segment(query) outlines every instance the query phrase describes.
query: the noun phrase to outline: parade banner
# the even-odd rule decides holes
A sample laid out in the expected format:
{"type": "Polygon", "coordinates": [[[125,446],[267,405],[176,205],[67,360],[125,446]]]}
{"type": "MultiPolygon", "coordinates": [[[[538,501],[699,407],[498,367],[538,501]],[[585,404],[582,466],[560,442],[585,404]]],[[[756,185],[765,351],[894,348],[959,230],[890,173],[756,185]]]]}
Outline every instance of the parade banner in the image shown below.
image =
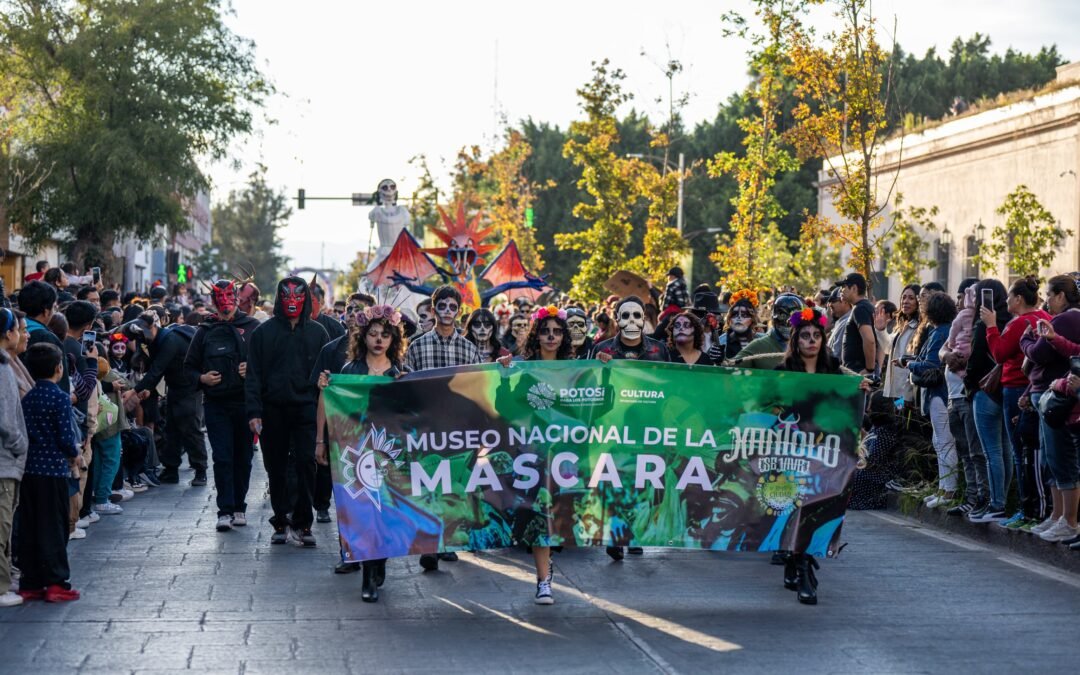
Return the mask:
{"type": "Polygon", "coordinates": [[[855,466],[863,403],[858,377],[632,362],[561,361],[557,362],[516,362],[509,368],[494,364],[416,373],[397,379],[336,374],[324,393],[337,519],[346,562],[424,553],[499,548],[519,544],[561,546],[654,546],[730,551],[793,550],[823,556],[837,543],[855,466]]]}

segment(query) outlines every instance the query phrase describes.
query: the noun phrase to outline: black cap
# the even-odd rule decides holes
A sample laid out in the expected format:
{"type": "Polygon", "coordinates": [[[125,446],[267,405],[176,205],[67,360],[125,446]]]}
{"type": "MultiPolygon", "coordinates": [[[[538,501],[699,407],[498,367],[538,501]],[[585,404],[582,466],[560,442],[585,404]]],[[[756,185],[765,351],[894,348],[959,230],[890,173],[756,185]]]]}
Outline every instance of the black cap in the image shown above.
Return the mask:
{"type": "Polygon", "coordinates": [[[842,289],[845,288],[841,285],[839,285],[831,291],[827,300],[827,303],[831,303],[843,300],[842,299],[842,289]]]}
{"type": "Polygon", "coordinates": [[[867,284],[865,277],[861,273],[855,272],[850,273],[842,279],[836,282],[836,286],[843,288],[849,287],[853,285],[865,290],[867,284]]]}
{"type": "Polygon", "coordinates": [[[680,278],[681,278],[685,275],[683,271],[679,266],[675,266],[670,268],[666,275],[670,276],[674,276],[680,278]]]}

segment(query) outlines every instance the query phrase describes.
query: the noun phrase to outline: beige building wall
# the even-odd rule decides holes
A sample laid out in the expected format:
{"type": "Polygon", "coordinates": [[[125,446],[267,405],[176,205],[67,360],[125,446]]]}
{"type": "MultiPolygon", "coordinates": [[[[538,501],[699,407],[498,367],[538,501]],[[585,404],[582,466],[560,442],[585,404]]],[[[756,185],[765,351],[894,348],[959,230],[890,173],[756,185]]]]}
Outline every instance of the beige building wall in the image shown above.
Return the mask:
{"type": "MultiPolygon", "coordinates": [[[[1004,217],[994,213],[1010,192],[1024,183],[1070,234],[1043,275],[1051,275],[1080,269],[1080,81],[1072,85],[1023,101],[951,120],[928,130],[888,142],[879,154],[875,170],[879,199],[891,190],[904,194],[904,206],[938,207],[938,231],[929,233],[930,256],[948,260],[947,268],[924,270],[923,281],[946,280],[951,290],[971,271],[968,257],[980,221],[988,239],[995,226],[1004,225],[1004,217]],[[952,245],[943,250],[940,246],[941,230],[947,227],[952,236],[952,245]]],[[[819,177],[819,213],[837,219],[827,187],[835,181],[826,165],[819,177]]],[[[1075,79],[1075,64],[1059,69],[1059,79],[1075,79]]],[[[891,297],[899,294],[899,279],[890,278],[887,291],[891,297]]],[[[1008,277],[1004,263],[996,270],[983,272],[983,276],[1008,277]]],[[[883,215],[891,222],[892,202],[883,215]]]]}

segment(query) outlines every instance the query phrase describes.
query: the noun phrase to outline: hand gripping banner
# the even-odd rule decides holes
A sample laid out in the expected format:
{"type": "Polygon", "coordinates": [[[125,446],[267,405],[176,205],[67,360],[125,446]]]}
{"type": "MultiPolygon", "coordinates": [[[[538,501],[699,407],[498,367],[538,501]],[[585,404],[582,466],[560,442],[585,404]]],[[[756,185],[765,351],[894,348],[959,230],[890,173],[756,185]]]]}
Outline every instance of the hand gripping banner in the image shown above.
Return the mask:
{"type": "Polygon", "coordinates": [[[383,377],[336,375],[324,392],[337,518],[346,562],[424,553],[506,547],[516,544],[572,546],[653,546],[732,551],[797,551],[823,556],[837,543],[853,477],[864,400],[857,377],[616,361],[603,365],[593,361],[517,362],[509,368],[494,364],[416,373],[396,381],[383,377]]]}

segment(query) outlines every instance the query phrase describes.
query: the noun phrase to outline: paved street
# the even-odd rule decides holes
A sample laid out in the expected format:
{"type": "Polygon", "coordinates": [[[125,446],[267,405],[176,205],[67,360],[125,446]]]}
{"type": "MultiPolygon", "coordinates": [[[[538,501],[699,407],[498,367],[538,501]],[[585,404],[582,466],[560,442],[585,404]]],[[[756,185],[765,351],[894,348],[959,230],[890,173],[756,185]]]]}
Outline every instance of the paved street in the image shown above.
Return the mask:
{"type": "Polygon", "coordinates": [[[318,526],[319,548],[270,547],[264,474],[258,468],[250,513],[252,526],[222,535],[214,531],[213,489],[163,485],[125,504],[126,513],[91,526],[89,537],[70,546],[75,584],[84,599],[61,606],[38,602],[0,612],[0,673],[181,671],[325,673],[454,672],[660,672],[877,673],[1038,671],[1076,666],[1075,636],[1054,635],[1051,627],[1072,625],[1080,614],[1080,578],[1035,564],[962,539],[958,542],[890,516],[853,513],[843,537],[850,543],[838,560],[822,561],[818,607],[802,606],[781,584],[781,570],[762,557],[657,550],[613,564],[602,550],[575,550],[556,556],[556,605],[542,608],[532,603],[531,558],[514,550],[466,554],[437,573],[420,574],[416,558],[391,561],[379,604],[360,602],[360,577],[332,575],[336,552],[334,524],[318,526]]]}

